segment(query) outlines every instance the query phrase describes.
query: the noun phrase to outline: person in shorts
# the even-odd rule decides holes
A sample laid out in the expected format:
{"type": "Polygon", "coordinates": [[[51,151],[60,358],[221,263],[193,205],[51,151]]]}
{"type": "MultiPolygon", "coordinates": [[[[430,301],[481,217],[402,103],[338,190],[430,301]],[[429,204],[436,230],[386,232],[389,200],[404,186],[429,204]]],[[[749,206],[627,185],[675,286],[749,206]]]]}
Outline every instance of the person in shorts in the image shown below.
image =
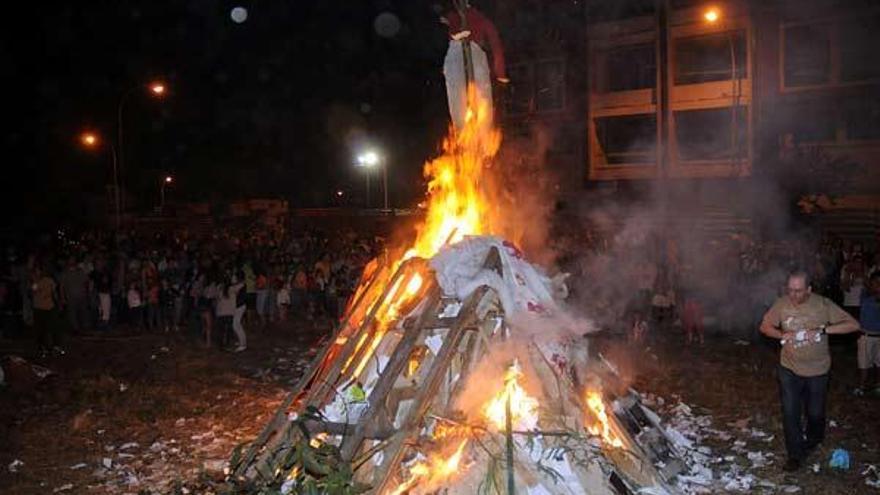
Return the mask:
{"type": "Polygon", "coordinates": [[[853,393],[858,396],[862,396],[868,393],[880,397],[880,379],[878,375],[880,368],[880,271],[875,271],[869,277],[861,296],[860,325],[863,332],[858,341],[858,351],[857,358],[860,377],[860,385],[853,393]],[[872,369],[874,373],[873,383],[869,380],[872,369]]]}

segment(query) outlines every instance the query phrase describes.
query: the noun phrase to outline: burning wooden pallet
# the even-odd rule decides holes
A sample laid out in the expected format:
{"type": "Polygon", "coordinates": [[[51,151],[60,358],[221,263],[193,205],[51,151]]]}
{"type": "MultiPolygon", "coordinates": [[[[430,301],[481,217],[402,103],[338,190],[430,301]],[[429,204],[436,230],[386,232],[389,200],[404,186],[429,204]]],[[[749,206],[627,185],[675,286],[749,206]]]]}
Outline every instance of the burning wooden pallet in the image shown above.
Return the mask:
{"type": "MultiPolygon", "coordinates": [[[[461,300],[443,294],[427,260],[412,257],[396,266],[374,263],[368,267],[339,327],[259,436],[243,453],[236,451],[231,462],[230,488],[238,493],[282,486],[282,492],[303,493],[361,493],[387,494],[447,492],[456,493],[631,493],[642,487],[657,487],[672,492],[668,484],[682,467],[657,418],[631,391],[614,395],[614,368],[590,366],[561,367],[535,342],[514,342],[498,293],[486,285],[478,287],[461,300]],[[507,376],[489,371],[502,348],[507,376]]],[[[483,262],[483,267],[502,275],[500,253],[493,247],[483,262]]]]}

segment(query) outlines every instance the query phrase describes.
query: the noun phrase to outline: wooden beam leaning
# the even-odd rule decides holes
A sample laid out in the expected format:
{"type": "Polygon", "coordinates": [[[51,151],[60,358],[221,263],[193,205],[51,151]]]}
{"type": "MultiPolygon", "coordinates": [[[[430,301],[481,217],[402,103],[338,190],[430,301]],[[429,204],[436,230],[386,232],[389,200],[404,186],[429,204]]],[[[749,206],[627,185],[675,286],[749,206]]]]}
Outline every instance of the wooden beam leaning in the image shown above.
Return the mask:
{"type": "Polygon", "coordinates": [[[383,407],[388,394],[406,365],[411,354],[423,332],[424,324],[433,314],[437,312],[440,300],[440,291],[433,276],[430,276],[430,286],[427,291],[427,303],[417,322],[412,328],[406,329],[403,337],[396,347],[380,378],[370,393],[368,399],[368,407],[353,434],[344,440],[341,449],[342,458],[350,462],[359,449],[364,438],[364,432],[372,427],[379,409],[383,407]]]}
{"type": "Polygon", "coordinates": [[[419,434],[420,424],[432,402],[446,372],[450,361],[457,351],[462,337],[475,321],[474,309],[490,288],[483,286],[473,292],[462,307],[461,316],[457,324],[448,331],[438,355],[434,361],[422,387],[417,395],[398,436],[394,437],[385,453],[383,460],[376,473],[377,485],[371,493],[378,495],[384,493],[393,477],[391,469],[401,463],[407,445],[415,440],[419,434]]]}
{"type": "MultiPolygon", "coordinates": [[[[329,390],[333,390],[348,356],[351,354],[357,343],[355,336],[360,335],[374,318],[379,308],[390,290],[403,273],[408,265],[409,260],[402,263],[387,282],[380,295],[373,303],[367,316],[358,326],[356,331],[349,336],[340,352],[334,356],[333,362],[329,370],[321,375],[313,378],[312,388],[307,393],[306,405],[320,406],[329,390]]],[[[297,437],[289,432],[293,427],[291,422],[285,421],[276,435],[266,443],[266,447],[256,463],[259,472],[274,472],[274,467],[276,455],[282,445],[294,441],[297,437]]],[[[328,353],[335,343],[335,339],[325,349],[328,353]]],[[[366,294],[369,290],[365,290],[362,294],[366,294]]],[[[355,314],[354,309],[350,314],[355,314]]],[[[364,303],[370,302],[364,299],[364,303]]]]}
{"type": "Polygon", "coordinates": [[[308,404],[316,406],[324,401],[329,391],[332,391],[335,386],[349,355],[354,351],[357,343],[357,336],[362,334],[374,320],[378,311],[389,292],[408,267],[411,260],[407,260],[402,263],[388,281],[382,291],[379,297],[374,301],[368,314],[360,324],[357,331],[347,340],[342,349],[335,359],[333,365],[325,376],[325,379],[316,384],[316,389],[309,394],[308,404]]]}
{"type": "Polygon", "coordinates": [[[350,320],[358,306],[364,302],[364,297],[380,277],[381,272],[386,268],[380,265],[374,272],[373,276],[355,302],[351,305],[351,309],[336,328],[330,339],[314,359],[307,370],[300,378],[292,390],[286,396],[258,437],[250,444],[248,449],[236,466],[233,466],[232,479],[237,480],[244,475],[259,451],[279,428],[286,425],[287,411],[304,390],[310,385],[335,345],[336,340],[340,337],[351,324],[350,320]]]}

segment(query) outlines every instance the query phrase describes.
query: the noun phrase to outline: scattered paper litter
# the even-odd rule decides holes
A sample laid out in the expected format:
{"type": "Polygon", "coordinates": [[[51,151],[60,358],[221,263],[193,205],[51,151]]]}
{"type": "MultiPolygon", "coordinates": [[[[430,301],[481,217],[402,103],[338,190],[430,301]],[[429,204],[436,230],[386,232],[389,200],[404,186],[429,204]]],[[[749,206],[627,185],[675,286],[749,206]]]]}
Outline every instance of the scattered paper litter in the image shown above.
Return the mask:
{"type": "Polygon", "coordinates": [[[87,467],[87,464],[85,463],[80,463],[70,466],[70,469],[73,470],[78,470],[87,467]]]}
{"type": "Polygon", "coordinates": [[[68,483],[53,489],[53,493],[56,493],[68,491],[73,489],[74,485],[72,483],[68,483]]]}
{"type": "Polygon", "coordinates": [[[139,444],[136,442],[129,442],[124,444],[119,447],[119,450],[126,450],[139,447],[139,444]]]}
{"type": "Polygon", "coordinates": [[[24,465],[24,462],[18,459],[14,459],[8,466],[8,471],[12,473],[14,473],[18,472],[18,469],[24,465]]]}

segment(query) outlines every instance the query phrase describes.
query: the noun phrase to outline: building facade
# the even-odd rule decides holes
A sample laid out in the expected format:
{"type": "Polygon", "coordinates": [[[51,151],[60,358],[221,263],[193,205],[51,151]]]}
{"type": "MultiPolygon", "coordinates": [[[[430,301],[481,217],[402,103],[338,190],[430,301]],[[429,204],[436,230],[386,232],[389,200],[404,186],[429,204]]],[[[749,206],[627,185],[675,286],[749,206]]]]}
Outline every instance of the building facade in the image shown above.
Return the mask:
{"type": "Polygon", "coordinates": [[[675,188],[693,190],[696,183],[711,201],[735,201],[737,191],[767,177],[802,183],[804,192],[821,192],[823,180],[832,195],[835,187],[864,198],[880,196],[880,4],[868,1],[792,0],[763,1],[733,0],[725,2],[682,0],[617,2],[619,9],[571,0],[522,1],[498,6],[499,27],[505,40],[513,37],[509,54],[513,95],[504,105],[505,134],[545,135],[561,141],[548,146],[547,163],[582,190],[619,190],[663,181],[675,188]]]}

